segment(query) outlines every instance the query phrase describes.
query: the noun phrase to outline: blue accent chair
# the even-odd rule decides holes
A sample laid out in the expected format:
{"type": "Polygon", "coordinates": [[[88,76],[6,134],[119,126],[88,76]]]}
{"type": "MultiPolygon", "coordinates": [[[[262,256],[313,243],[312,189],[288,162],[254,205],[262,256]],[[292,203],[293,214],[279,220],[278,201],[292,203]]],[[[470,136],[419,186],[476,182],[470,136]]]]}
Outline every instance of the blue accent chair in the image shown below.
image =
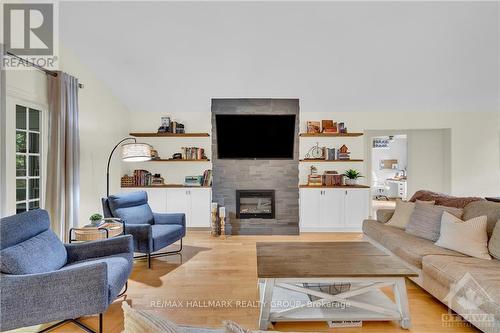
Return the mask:
{"type": "Polygon", "coordinates": [[[56,321],[63,321],[41,331],[46,332],[66,322],[71,321],[88,332],[93,332],[90,328],[76,321],[77,318],[88,315],[99,314],[99,332],[102,332],[102,314],[119,295],[125,285],[131,272],[133,263],[133,248],[132,237],[128,235],[97,241],[75,244],[63,244],[50,228],[49,214],[44,210],[34,210],[0,219],[0,287],[1,291],[0,304],[0,330],[2,331],[56,321]]]}
{"type": "Polygon", "coordinates": [[[119,218],[124,224],[125,233],[133,236],[134,251],[145,254],[134,258],[148,258],[148,267],[151,268],[151,258],[161,256],[179,254],[182,249],[182,239],[186,233],[185,214],[181,213],[153,213],[148,203],[147,193],[144,191],[125,193],[111,196],[102,199],[103,211],[105,217],[112,218],[119,218]],[[180,240],[180,250],[165,252],[156,252],[174,243],[180,240]]]}

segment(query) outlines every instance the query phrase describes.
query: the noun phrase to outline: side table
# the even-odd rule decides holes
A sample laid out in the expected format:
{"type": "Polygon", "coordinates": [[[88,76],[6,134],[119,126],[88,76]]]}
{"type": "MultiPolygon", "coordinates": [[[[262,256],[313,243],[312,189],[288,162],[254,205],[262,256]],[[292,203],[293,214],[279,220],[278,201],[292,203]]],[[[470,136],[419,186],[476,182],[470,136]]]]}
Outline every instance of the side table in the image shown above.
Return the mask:
{"type": "Polygon", "coordinates": [[[110,238],[124,234],[123,223],[118,220],[120,219],[107,219],[105,223],[98,227],[91,227],[71,228],[69,232],[69,243],[76,241],[91,241],[110,238]]]}

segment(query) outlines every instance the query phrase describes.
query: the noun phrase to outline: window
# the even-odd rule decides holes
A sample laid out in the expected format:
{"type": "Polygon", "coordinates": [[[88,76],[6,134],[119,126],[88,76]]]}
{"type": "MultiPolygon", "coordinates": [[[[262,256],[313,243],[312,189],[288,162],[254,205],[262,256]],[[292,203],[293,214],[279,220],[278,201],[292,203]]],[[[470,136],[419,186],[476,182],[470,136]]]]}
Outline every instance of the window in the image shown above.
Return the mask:
{"type": "Polygon", "coordinates": [[[16,199],[16,213],[21,213],[25,211],[40,208],[41,194],[41,111],[20,105],[16,105],[16,199]]]}

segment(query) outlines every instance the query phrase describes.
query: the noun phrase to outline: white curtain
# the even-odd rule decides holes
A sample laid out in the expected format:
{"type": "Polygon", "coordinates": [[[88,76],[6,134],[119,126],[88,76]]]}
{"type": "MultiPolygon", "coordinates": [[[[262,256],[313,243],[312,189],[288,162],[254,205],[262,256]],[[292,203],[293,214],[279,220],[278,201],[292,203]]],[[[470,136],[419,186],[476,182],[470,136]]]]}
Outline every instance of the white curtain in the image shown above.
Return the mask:
{"type": "Polygon", "coordinates": [[[69,229],[78,225],[79,199],[79,161],[80,153],[79,130],[78,88],[78,79],[65,73],[59,72],[56,77],[48,75],[49,125],[49,136],[48,141],[46,195],[45,206],[50,215],[52,228],[61,240],[68,241],[69,229]]]}

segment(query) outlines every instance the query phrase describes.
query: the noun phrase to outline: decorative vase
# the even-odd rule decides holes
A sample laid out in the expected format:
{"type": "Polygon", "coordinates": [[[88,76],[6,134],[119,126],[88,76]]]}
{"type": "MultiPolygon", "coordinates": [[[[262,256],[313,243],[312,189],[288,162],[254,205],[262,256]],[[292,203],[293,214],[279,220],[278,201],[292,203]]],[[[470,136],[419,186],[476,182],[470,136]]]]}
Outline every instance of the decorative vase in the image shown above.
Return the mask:
{"type": "Polygon", "coordinates": [[[353,179],[347,178],[345,180],[345,184],[349,186],[352,186],[357,185],[357,179],[353,179]]]}

